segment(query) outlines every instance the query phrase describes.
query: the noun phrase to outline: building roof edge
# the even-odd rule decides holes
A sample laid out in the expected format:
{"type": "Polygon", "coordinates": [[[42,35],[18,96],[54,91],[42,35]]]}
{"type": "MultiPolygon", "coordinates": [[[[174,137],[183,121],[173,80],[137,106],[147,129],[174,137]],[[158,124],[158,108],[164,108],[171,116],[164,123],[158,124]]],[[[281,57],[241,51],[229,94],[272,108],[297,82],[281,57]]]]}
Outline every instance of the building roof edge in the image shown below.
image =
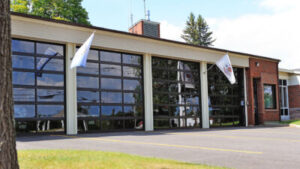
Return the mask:
{"type": "Polygon", "coordinates": [[[57,20],[34,15],[25,14],[23,13],[11,12],[11,15],[16,16],[24,17],[34,19],[63,24],[74,26],[81,27],[98,30],[110,32],[115,33],[143,38],[161,41],[171,43],[182,45],[199,48],[216,51],[222,52],[226,52],[234,54],[242,55],[250,57],[259,58],[280,62],[280,60],[278,59],[268,57],[264,56],[251,54],[247,53],[234,51],[225,49],[210,47],[195,45],[182,42],[178,41],[171,40],[167,39],[151,37],[146,36],[142,35],[135,34],[127,32],[116,30],[100,27],[87,25],[70,22],[61,20],[57,20]]]}

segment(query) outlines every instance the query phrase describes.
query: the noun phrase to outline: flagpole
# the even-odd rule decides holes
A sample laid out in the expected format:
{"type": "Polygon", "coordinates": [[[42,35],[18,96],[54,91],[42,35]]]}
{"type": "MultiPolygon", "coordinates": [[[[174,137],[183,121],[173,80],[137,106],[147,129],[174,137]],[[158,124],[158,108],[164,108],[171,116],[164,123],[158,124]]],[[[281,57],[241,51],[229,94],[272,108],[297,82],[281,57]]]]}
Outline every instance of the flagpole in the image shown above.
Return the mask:
{"type": "Polygon", "coordinates": [[[204,72],[202,73],[206,73],[216,65],[214,64],[213,64],[204,72]]]}
{"type": "MultiPolygon", "coordinates": [[[[213,68],[216,64],[212,64],[205,72],[202,73],[205,73],[209,71],[209,70],[213,68]]],[[[228,55],[228,52],[225,53],[228,55]]]]}

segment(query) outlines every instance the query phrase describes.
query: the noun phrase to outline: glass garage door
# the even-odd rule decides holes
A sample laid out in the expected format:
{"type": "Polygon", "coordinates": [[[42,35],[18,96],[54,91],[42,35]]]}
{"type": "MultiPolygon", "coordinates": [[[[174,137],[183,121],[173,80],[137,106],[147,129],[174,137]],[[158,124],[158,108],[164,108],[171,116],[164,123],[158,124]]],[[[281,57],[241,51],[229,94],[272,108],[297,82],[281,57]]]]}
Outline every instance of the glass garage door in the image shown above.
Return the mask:
{"type": "Polygon", "coordinates": [[[31,41],[16,39],[12,39],[12,46],[13,88],[14,110],[14,115],[16,122],[16,128],[17,132],[35,133],[38,132],[65,132],[65,76],[64,72],[65,68],[64,63],[65,49],[64,45],[53,44],[31,41]],[[40,67],[47,61],[43,68],[40,67]]]}
{"type": "MultiPolygon", "coordinates": [[[[244,104],[244,93],[243,72],[243,68],[233,68],[234,74],[236,78],[236,83],[232,85],[229,82],[222,72],[218,68],[217,66],[213,66],[213,68],[208,71],[208,87],[209,101],[208,99],[209,107],[209,113],[210,126],[213,127],[239,126],[245,125],[244,104]]],[[[209,68],[212,65],[208,65],[209,68]]]]}
{"type": "Polygon", "coordinates": [[[152,62],[153,90],[153,103],[154,125],[154,129],[173,128],[200,127],[201,122],[200,93],[200,88],[199,63],[190,62],[153,57],[152,62]]]}
{"type": "Polygon", "coordinates": [[[83,68],[77,68],[77,85],[78,119],[78,129],[83,132],[94,131],[127,130],[140,130],[144,129],[144,116],[143,85],[142,56],[131,54],[99,50],[91,50],[88,57],[87,66],[83,68]]]}

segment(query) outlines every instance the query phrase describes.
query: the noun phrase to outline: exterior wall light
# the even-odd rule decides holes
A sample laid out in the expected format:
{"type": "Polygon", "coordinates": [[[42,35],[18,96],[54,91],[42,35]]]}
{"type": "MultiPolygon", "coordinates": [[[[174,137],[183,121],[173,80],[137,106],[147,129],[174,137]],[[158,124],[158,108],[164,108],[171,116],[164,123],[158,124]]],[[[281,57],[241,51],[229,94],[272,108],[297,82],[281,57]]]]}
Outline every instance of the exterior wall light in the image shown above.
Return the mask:
{"type": "Polygon", "coordinates": [[[255,62],[256,67],[259,67],[260,63],[259,65],[259,62],[255,62]]]}

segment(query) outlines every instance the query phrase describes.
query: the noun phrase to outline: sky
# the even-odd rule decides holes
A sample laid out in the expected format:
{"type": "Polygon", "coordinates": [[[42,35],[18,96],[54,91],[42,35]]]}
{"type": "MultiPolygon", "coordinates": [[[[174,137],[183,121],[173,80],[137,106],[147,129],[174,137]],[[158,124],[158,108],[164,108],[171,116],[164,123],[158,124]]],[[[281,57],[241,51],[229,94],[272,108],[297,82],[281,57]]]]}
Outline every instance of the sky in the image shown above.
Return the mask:
{"type": "MultiPolygon", "coordinates": [[[[146,0],[146,7],[150,12],[150,19],[161,23],[161,37],[167,39],[179,41],[184,41],[180,37],[185,26],[185,22],[192,11],[196,16],[200,14],[204,17],[213,33],[213,36],[216,40],[213,47],[242,52],[280,59],[282,63],[278,64],[280,68],[293,69],[300,68],[300,0],[146,0]]],[[[144,13],[144,0],[83,0],[82,4],[89,14],[90,21],[95,26],[124,31],[127,31],[131,24],[130,14],[133,13],[133,23],[145,18],[144,13]]]]}

